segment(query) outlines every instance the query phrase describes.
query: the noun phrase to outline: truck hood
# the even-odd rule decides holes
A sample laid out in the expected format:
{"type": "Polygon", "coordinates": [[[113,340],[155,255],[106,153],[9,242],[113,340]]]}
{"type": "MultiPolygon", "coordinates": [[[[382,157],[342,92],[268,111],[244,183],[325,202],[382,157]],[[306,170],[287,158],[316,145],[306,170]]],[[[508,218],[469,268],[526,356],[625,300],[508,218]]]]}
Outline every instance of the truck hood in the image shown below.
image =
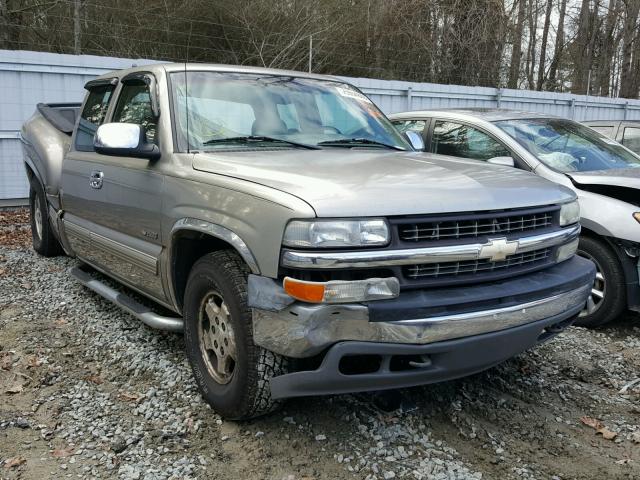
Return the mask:
{"type": "Polygon", "coordinates": [[[196,154],[193,159],[193,169],[241,179],[277,189],[295,196],[309,203],[319,217],[380,216],[462,212],[526,207],[566,202],[576,197],[572,191],[535,175],[508,167],[497,166],[470,160],[450,158],[415,152],[397,152],[368,149],[327,149],[317,151],[297,150],[263,150],[250,152],[209,152],[196,154]]]}
{"type": "Polygon", "coordinates": [[[584,172],[570,172],[566,174],[576,183],[583,185],[605,185],[640,189],[640,168],[626,168],[624,169],[617,169],[603,170],[584,172]]]}

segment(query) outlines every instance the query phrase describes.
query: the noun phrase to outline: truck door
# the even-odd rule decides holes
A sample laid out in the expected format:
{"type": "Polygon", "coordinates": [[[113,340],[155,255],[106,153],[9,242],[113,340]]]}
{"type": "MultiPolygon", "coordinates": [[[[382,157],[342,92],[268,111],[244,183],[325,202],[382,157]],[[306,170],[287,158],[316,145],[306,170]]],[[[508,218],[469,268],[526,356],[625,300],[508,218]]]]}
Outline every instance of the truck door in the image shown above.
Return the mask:
{"type": "MultiPolygon", "coordinates": [[[[69,195],[69,209],[65,216],[65,230],[80,232],[80,236],[89,237],[89,251],[75,252],[82,258],[101,270],[159,300],[165,300],[158,265],[162,242],[160,226],[164,178],[156,166],[163,160],[152,161],[136,158],[102,155],[95,153],[91,137],[91,151],[76,150],[70,153],[65,161],[68,165],[63,170],[74,193],[69,195]]],[[[107,121],[116,122],[136,123],[145,127],[148,141],[157,142],[156,131],[157,120],[151,108],[150,73],[136,74],[121,79],[107,114],[107,121]]]]}
{"type": "Polygon", "coordinates": [[[91,224],[99,214],[105,199],[105,190],[93,188],[91,183],[92,173],[99,170],[96,166],[100,160],[100,156],[94,152],[93,143],[94,135],[97,129],[104,121],[116,87],[118,78],[93,81],[86,84],[87,92],[72,139],[70,150],[63,162],[61,176],[61,204],[64,211],[65,234],[77,256],[88,261],[92,259],[91,241],[89,232],[91,224]]]}

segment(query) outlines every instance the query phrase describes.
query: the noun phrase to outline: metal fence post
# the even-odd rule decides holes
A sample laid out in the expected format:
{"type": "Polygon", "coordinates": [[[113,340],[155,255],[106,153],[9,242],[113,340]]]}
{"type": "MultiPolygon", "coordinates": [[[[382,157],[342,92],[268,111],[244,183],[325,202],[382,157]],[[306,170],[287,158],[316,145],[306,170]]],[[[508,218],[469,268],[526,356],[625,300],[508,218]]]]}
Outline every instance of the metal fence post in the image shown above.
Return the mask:
{"type": "Polygon", "coordinates": [[[573,121],[575,118],[575,113],[576,101],[575,97],[570,100],[570,105],[571,117],[570,117],[573,121]]]}
{"type": "Polygon", "coordinates": [[[407,109],[408,111],[412,110],[412,87],[409,87],[408,86],[406,95],[407,99],[407,109]]]}
{"type": "Polygon", "coordinates": [[[628,115],[629,103],[627,100],[624,105],[624,115],[623,120],[627,120],[628,119],[628,115]]]}
{"type": "Polygon", "coordinates": [[[496,89],[496,104],[498,109],[502,108],[501,107],[501,102],[503,90],[501,87],[496,89]]]}

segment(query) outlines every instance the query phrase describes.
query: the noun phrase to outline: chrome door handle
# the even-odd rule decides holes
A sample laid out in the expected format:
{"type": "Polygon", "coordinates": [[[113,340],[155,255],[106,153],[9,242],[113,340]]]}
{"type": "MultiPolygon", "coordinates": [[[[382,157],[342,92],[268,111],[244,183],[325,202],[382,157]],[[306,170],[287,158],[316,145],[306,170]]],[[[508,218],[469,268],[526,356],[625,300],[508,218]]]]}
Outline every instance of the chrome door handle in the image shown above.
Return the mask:
{"type": "Polygon", "coordinates": [[[99,189],[102,188],[104,175],[102,171],[93,171],[90,173],[89,182],[91,187],[95,189],[99,189]]]}

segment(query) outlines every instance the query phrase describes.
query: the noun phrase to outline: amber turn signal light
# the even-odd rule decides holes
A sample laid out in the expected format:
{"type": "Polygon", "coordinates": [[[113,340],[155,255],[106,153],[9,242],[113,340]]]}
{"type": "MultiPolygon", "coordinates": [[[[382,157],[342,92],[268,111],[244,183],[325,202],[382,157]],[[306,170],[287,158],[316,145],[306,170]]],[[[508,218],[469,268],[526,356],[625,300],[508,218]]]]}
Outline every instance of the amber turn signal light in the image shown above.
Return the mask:
{"type": "Polygon", "coordinates": [[[325,284],[323,283],[302,281],[286,277],[283,283],[283,287],[286,293],[293,298],[306,302],[315,303],[323,302],[325,290],[325,284]]]}
{"type": "Polygon", "coordinates": [[[362,280],[344,281],[313,282],[300,280],[285,276],[283,283],[283,290],[291,297],[308,303],[338,303],[361,302],[393,298],[398,297],[400,289],[398,280],[394,277],[384,278],[374,278],[362,280]]]}

